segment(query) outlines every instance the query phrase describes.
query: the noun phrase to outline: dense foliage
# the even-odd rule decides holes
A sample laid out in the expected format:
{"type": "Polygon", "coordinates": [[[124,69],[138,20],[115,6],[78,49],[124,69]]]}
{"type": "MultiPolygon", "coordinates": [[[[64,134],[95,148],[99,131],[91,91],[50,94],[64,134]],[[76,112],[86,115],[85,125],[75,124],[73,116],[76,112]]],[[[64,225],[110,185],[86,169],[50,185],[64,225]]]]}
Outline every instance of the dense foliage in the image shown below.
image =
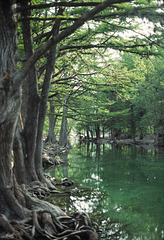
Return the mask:
{"type": "MultiPolygon", "coordinates": [[[[96,69],[96,73],[84,74],[83,73],[81,82],[86,82],[80,85],[77,94],[77,87],[75,87],[75,93],[70,96],[71,100],[69,104],[69,112],[68,117],[73,118],[76,122],[76,129],[78,132],[89,131],[90,137],[95,136],[97,127],[101,128],[101,138],[103,135],[104,128],[106,133],[109,133],[113,130],[120,135],[122,133],[126,134],[126,137],[133,137],[133,134],[137,135],[141,138],[148,133],[158,134],[161,138],[164,132],[163,126],[164,116],[162,105],[163,105],[164,81],[163,57],[151,57],[147,59],[125,53],[120,55],[119,58],[115,59],[115,62],[111,61],[107,63],[100,62],[108,67],[99,67],[95,62],[96,69]]],[[[72,86],[76,82],[72,81],[72,86]]],[[[70,94],[69,88],[68,90],[67,94],[70,94]]],[[[80,73],[78,77],[81,78],[80,73]]],[[[79,80],[78,85],[80,82],[80,78],[79,80]]]]}
{"type": "MultiPolygon", "coordinates": [[[[59,43],[57,49],[57,55],[49,95],[49,100],[54,103],[55,109],[54,113],[47,112],[53,114],[57,120],[56,122],[55,133],[59,134],[64,101],[67,96],[68,99],[67,103],[68,133],[72,128],[77,133],[83,133],[90,137],[102,137],[105,133],[117,137],[123,134],[134,139],[137,135],[141,138],[148,133],[158,134],[161,138],[163,134],[163,115],[162,111],[163,73],[163,12],[160,3],[155,4],[153,1],[148,3],[136,1],[133,5],[131,2],[113,5],[113,8],[105,10],[102,15],[97,15],[68,38],[59,43]]],[[[77,5],[71,4],[65,8],[62,16],[56,16],[57,7],[51,8],[51,12],[47,9],[44,18],[45,10],[34,9],[31,18],[34,42],[37,46],[49,38],[50,34],[49,26],[54,19],[58,18],[62,19],[62,29],[70,26],[71,22],[75,20],[90,8],[89,1],[83,4],[78,1],[77,5]],[[42,28],[42,31],[37,31],[38,28],[42,28]]],[[[43,81],[44,69],[46,59],[42,58],[37,65],[40,79],[39,83],[41,87],[43,81]]]]}

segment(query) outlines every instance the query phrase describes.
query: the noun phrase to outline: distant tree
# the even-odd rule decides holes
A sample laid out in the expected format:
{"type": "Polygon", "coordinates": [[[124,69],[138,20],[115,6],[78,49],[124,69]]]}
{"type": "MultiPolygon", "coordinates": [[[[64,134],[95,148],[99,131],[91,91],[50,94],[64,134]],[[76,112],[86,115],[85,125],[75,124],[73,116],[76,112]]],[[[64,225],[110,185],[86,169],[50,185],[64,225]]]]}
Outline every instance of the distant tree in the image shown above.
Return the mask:
{"type": "Polygon", "coordinates": [[[55,116],[55,112],[54,109],[55,107],[53,102],[51,100],[50,102],[50,106],[48,115],[49,119],[49,126],[48,135],[45,141],[47,142],[56,143],[57,143],[56,135],[55,134],[54,130],[57,119],[57,116],[55,116]]]}

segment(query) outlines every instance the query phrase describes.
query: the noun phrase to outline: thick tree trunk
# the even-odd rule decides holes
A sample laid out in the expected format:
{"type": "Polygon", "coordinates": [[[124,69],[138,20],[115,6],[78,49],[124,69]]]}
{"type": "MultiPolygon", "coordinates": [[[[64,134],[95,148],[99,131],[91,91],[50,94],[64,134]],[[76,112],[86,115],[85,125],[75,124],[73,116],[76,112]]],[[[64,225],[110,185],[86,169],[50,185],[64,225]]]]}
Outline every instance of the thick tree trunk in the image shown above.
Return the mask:
{"type": "Polygon", "coordinates": [[[11,7],[10,1],[6,0],[0,2],[0,59],[0,97],[0,213],[7,213],[6,211],[15,213],[17,216],[22,217],[24,216],[24,211],[22,205],[17,201],[16,196],[13,174],[13,171],[11,165],[12,157],[11,153],[13,148],[13,141],[17,124],[18,117],[20,104],[20,95],[21,97],[20,87],[15,92],[13,79],[9,76],[16,70],[16,29],[13,23],[11,7]],[[3,76],[5,72],[5,77],[3,76]]]}
{"type": "Polygon", "coordinates": [[[24,159],[24,155],[22,143],[23,140],[19,130],[17,126],[14,142],[13,148],[14,154],[14,173],[19,184],[27,183],[26,168],[24,159]]]}
{"type": "MultiPolygon", "coordinates": [[[[0,230],[5,229],[5,231],[10,231],[14,233],[14,230],[6,219],[3,214],[4,214],[9,218],[25,218],[30,215],[30,211],[26,207],[30,209],[36,208],[41,210],[42,208],[47,210],[45,211],[52,211],[53,214],[61,215],[65,215],[63,211],[48,203],[31,198],[27,193],[23,192],[17,183],[17,182],[13,173],[12,164],[12,157],[13,143],[17,125],[18,125],[18,119],[20,107],[21,92],[20,89],[21,86],[16,88],[15,83],[10,75],[14,73],[16,68],[16,63],[15,59],[16,51],[16,29],[12,21],[12,13],[10,9],[10,1],[6,0],[5,3],[0,2],[0,52],[0,62],[4,64],[0,64],[0,132],[0,230]],[[3,72],[7,72],[4,78],[3,76],[3,72]]],[[[17,147],[21,149],[19,145],[20,141],[20,136],[17,131],[15,139],[19,141],[15,143],[14,149],[15,148],[17,154],[21,157],[21,154],[17,151],[17,147]]],[[[23,163],[19,163],[17,162],[15,166],[16,167],[20,166],[24,169],[23,163]]],[[[22,239],[20,236],[14,239],[22,239]]]]}
{"type": "Polygon", "coordinates": [[[67,124],[68,126],[67,120],[68,106],[67,107],[68,101],[68,97],[65,97],[63,109],[63,115],[62,120],[60,133],[59,144],[61,146],[65,146],[63,147],[67,146],[68,142],[68,133],[67,124]]]}
{"type": "MultiPolygon", "coordinates": [[[[35,162],[34,164],[35,157],[36,143],[37,129],[38,123],[39,101],[39,97],[37,91],[37,79],[36,74],[35,67],[33,66],[28,73],[26,77],[25,86],[28,88],[23,90],[24,96],[23,101],[24,99],[23,106],[27,107],[27,112],[24,124],[23,136],[24,138],[24,148],[26,172],[27,180],[28,182],[38,180],[38,178],[35,169],[35,162]],[[28,95],[25,94],[27,93],[28,95]]],[[[32,56],[33,52],[33,47],[31,33],[30,22],[28,19],[28,13],[29,12],[25,11],[21,13],[23,18],[22,25],[23,35],[25,54],[25,58],[28,59],[32,56]]],[[[22,6],[27,7],[28,5],[28,1],[24,0],[22,1],[21,2],[22,6]]]]}

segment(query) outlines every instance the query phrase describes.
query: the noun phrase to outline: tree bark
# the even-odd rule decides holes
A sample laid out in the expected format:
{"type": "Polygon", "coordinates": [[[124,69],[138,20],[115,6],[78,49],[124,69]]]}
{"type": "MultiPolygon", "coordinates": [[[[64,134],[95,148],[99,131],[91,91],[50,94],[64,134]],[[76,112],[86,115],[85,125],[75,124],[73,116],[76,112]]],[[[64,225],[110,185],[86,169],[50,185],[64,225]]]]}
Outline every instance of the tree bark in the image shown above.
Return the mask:
{"type": "Polygon", "coordinates": [[[50,101],[50,105],[49,116],[49,130],[48,135],[46,139],[46,142],[57,143],[56,137],[54,131],[55,126],[57,118],[58,117],[54,117],[54,108],[55,108],[53,103],[54,102],[50,101]]]}
{"type": "MultiPolygon", "coordinates": [[[[39,180],[44,183],[47,183],[49,187],[53,187],[45,178],[43,174],[42,167],[42,158],[43,138],[43,131],[46,114],[47,109],[47,105],[49,90],[51,81],[51,77],[53,73],[54,69],[55,60],[56,54],[56,49],[57,45],[56,44],[50,48],[50,51],[48,57],[46,71],[45,77],[42,89],[40,105],[39,112],[39,117],[38,126],[36,146],[35,157],[35,167],[39,180]]],[[[55,24],[54,24],[52,32],[54,37],[58,34],[60,26],[61,20],[56,20],[55,24]]],[[[61,10],[60,8],[58,13],[60,16],[63,12],[62,8],[61,10]]]]}
{"type": "MultiPolygon", "coordinates": [[[[15,76],[16,66],[16,29],[12,18],[12,14],[10,1],[6,0],[5,3],[0,1],[0,61],[0,126],[0,218],[4,214],[8,217],[26,218],[29,212],[26,206],[30,209],[35,202],[29,196],[27,200],[27,197],[23,192],[18,185],[14,176],[12,166],[12,156],[13,144],[16,128],[18,125],[18,119],[20,107],[21,99],[21,87],[11,76],[15,76]]],[[[20,135],[16,131],[16,135],[18,142],[15,143],[15,152],[21,159],[21,155],[17,148],[21,151],[20,140],[20,135]]],[[[20,167],[21,168],[16,170],[18,175],[18,170],[21,170],[21,175],[24,169],[23,163],[17,162],[15,166],[16,168],[20,167]]],[[[37,200],[36,202],[39,203],[41,209],[43,207],[42,202],[37,200]]],[[[25,181],[19,177],[20,183],[25,181]]],[[[64,213],[58,209],[59,215],[64,213]]],[[[51,205],[51,210],[54,211],[55,210],[51,205]]],[[[46,203],[44,203],[44,207],[46,208],[46,203]]],[[[2,224],[6,223],[1,221],[1,225],[2,224]]],[[[16,156],[17,160],[21,160],[16,156]]]]}
{"type": "Polygon", "coordinates": [[[0,3],[0,60],[1,64],[0,65],[0,120],[0,197],[0,212],[7,214],[6,210],[7,212],[12,211],[16,215],[20,217],[24,217],[25,216],[23,208],[16,198],[15,193],[15,188],[13,174],[12,165],[11,167],[12,157],[11,152],[13,148],[13,141],[17,124],[20,104],[20,95],[21,97],[20,86],[15,92],[13,87],[14,83],[13,78],[12,80],[11,75],[16,69],[16,35],[17,31],[13,23],[11,6],[10,1],[7,0],[0,3]],[[3,76],[6,71],[5,77],[3,76]]]}
{"type": "Polygon", "coordinates": [[[68,125],[67,121],[68,105],[67,107],[68,101],[68,97],[66,96],[64,101],[63,110],[63,114],[61,126],[60,135],[59,141],[59,145],[62,146],[66,147],[68,143],[68,131],[67,126],[68,128],[67,124],[68,125]]]}
{"type": "MultiPolygon", "coordinates": [[[[28,90],[24,89],[23,94],[24,92],[23,105],[25,107],[27,107],[27,112],[24,124],[24,128],[22,133],[24,140],[24,149],[25,157],[24,155],[25,162],[27,181],[29,181],[27,182],[39,180],[38,179],[35,169],[35,162],[34,164],[35,157],[36,141],[37,131],[38,121],[39,101],[39,97],[37,91],[37,79],[36,75],[35,66],[32,66],[26,77],[25,82],[28,84],[25,84],[28,90]],[[25,94],[27,93],[28,95],[25,94]]],[[[31,32],[30,22],[28,19],[28,12],[23,10],[22,15],[23,19],[22,23],[22,27],[24,44],[25,54],[25,58],[28,59],[32,56],[33,52],[33,45],[32,41],[31,32]]],[[[22,1],[21,2],[22,6],[27,7],[28,7],[28,1],[24,0],[22,1]]]]}
{"type": "Polygon", "coordinates": [[[18,126],[17,126],[15,135],[13,148],[14,156],[14,173],[18,183],[20,184],[27,183],[27,178],[26,173],[27,175],[26,168],[24,158],[23,146],[22,145],[23,139],[20,133],[18,126]]]}

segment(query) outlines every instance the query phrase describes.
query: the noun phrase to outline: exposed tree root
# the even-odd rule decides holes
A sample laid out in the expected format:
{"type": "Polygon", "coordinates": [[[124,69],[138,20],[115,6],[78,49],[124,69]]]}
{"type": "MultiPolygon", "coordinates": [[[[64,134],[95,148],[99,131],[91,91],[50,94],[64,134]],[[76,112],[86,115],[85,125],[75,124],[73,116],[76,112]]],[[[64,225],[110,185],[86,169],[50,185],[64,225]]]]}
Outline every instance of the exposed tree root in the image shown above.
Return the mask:
{"type": "MultiPolygon", "coordinates": [[[[64,178],[59,181],[61,182],[55,182],[55,179],[51,178],[49,175],[45,174],[46,178],[53,184],[55,184],[54,187],[54,189],[49,189],[46,184],[42,183],[38,181],[31,182],[30,184],[22,184],[21,186],[23,190],[23,191],[28,192],[29,195],[33,197],[38,197],[36,198],[41,199],[43,200],[49,197],[50,197],[51,194],[60,193],[62,193],[61,192],[57,190],[55,186],[59,186],[70,187],[73,185],[74,185],[74,181],[67,179],[69,178],[64,178]]],[[[68,188],[67,191],[68,193],[68,188]]]]}
{"type": "MultiPolygon", "coordinates": [[[[26,185],[22,183],[21,188],[17,183],[14,177],[13,179],[14,185],[13,189],[6,190],[0,196],[0,212],[3,214],[0,214],[0,239],[9,240],[77,240],[97,240],[97,235],[87,214],[85,213],[77,213],[72,216],[68,216],[58,207],[50,203],[42,200],[50,196],[51,193],[60,193],[55,187],[57,184],[51,177],[47,176],[45,177],[52,183],[53,189],[48,188],[46,182],[45,184],[38,181],[33,182],[26,185]],[[7,196],[10,196],[10,200],[9,198],[7,202],[7,196]],[[15,198],[15,201],[11,200],[15,198]]],[[[62,189],[66,188],[66,189],[74,184],[74,182],[65,178],[58,183],[61,187],[62,185],[62,189]]]]}
{"type": "Polygon", "coordinates": [[[65,161],[58,157],[55,156],[59,156],[62,155],[62,154],[67,152],[69,150],[65,147],[62,147],[57,144],[46,142],[48,143],[44,143],[43,149],[43,153],[42,157],[43,167],[45,168],[49,167],[53,165],[58,165],[65,164],[65,161]]]}
{"type": "Polygon", "coordinates": [[[59,183],[56,183],[56,185],[62,185],[68,187],[74,185],[74,181],[72,181],[67,178],[62,178],[64,179],[61,179],[59,183]]]}
{"type": "Polygon", "coordinates": [[[16,240],[43,240],[41,239],[48,240],[77,240],[75,239],[84,240],[97,240],[97,235],[91,225],[91,222],[87,214],[83,213],[78,213],[71,217],[67,216],[55,216],[52,212],[46,211],[37,211],[33,210],[30,218],[25,221],[9,221],[2,213],[0,216],[0,239],[16,240]]]}
{"type": "MultiPolygon", "coordinates": [[[[0,195],[0,200],[2,205],[1,212],[5,214],[0,214],[0,239],[9,240],[77,240],[97,240],[97,235],[93,228],[93,227],[88,215],[85,213],[76,213],[72,216],[67,215],[58,207],[48,202],[44,201],[39,198],[45,198],[46,194],[48,197],[52,190],[48,190],[47,186],[39,182],[34,182],[27,185],[21,185],[21,189],[14,180],[14,189],[13,193],[10,189],[7,191],[8,195],[8,196],[12,196],[12,199],[16,198],[15,205],[9,201],[4,201],[7,197],[4,193],[0,195]],[[11,191],[11,194],[8,193],[9,190],[11,191]],[[17,208],[15,212],[14,206],[17,208]],[[10,206],[12,208],[9,210],[10,206]],[[5,217],[9,216],[10,218],[5,217]]],[[[59,185],[67,187],[75,183],[65,178],[60,181],[59,185]]],[[[53,191],[58,192],[54,190],[53,191]]]]}

